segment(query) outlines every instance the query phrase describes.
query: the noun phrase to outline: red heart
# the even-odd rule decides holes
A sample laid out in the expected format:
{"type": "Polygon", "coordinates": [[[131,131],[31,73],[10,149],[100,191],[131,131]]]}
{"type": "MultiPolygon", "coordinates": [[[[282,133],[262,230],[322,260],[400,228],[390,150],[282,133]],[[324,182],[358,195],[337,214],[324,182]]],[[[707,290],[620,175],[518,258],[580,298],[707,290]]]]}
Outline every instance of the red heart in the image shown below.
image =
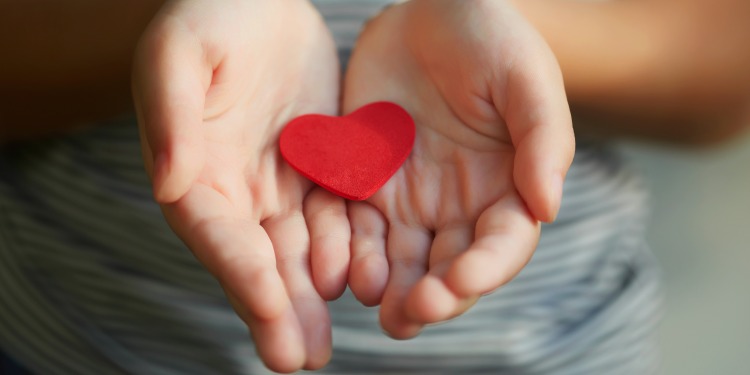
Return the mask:
{"type": "Polygon", "coordinates": [[[280,148],[282,156],[297,171],[312,181],[335,194],[348,199],[363,200],[373,195],[381,186],[385,184],[404,162],[412,149],[415,136],[414,122],[409,114],[398,105],[387,102],[377,102],[365,106],[344,117],[336,117],[314,114],[300,116],[289,122],[282,132],[280,138],[280,148]]]}

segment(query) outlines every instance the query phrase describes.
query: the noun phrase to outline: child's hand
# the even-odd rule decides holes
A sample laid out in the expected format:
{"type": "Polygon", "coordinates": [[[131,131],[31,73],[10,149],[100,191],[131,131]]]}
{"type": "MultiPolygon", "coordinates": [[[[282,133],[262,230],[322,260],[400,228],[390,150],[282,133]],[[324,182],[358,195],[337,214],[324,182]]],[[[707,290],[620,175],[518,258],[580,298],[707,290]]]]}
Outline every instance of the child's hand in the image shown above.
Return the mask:
{"type": "Polygon", "coordinates": [[[153,179],[154,193],[170,225],[220,283],[240,316],[249,325],[260,356],[272,370],[283,371],[322,367],[330,358],[331,344],[330,320],[324,298],[336,298],[345,288],[349,261],[348,240],[350,233],[344,201],[318,188],[291,169],[280,157],[277,144],[280,129],[292,118],[307,112],[334,114],[338,112],[339,69],[333,41],[318,14],[306,1],[251,0],[228,1],[178,0],[166,5],[148,28],[139,46],[134,71],[134,95],[138,111],[146,166],[153,179]]]}
{"type": "Polygon", "coordinates": [[[415,0],[389,9],[368,24],[356,46],[345,82],[344,113],[370,102],[388,100],[401,104],[413,115],[418,129],[413,152],[400,170],[378,193],[365,202],[354,202],[348,207],[352,228],[352,262],[348,283],[357,297],[367,305],[381,303],[380,320],[384,329],[394,337],[407,338],[417,334],[424,324],[446,320],[465,312],[481,295],[490,292],[512,279],[530,259],[539,237],[539,221],[553,221],[559,208],[563,180],[574,154],[574,138],[562,80],[556,61],[546,44],[520,16],[503,1],[415,0]]]}

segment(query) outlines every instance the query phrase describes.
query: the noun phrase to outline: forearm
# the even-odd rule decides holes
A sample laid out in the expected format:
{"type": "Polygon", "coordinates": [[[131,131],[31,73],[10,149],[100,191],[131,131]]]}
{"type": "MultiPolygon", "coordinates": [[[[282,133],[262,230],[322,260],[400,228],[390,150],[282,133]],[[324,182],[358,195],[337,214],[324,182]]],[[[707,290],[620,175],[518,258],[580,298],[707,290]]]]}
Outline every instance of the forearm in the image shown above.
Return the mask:
{"type": "Polygon", "coordinates": [[[673,3],[669,0],[586,2],[567,0],[518,0],[513,3],[543,34],[558,58],[565,78],[566,88],[574,113],[578,132],[596,135],[632,136],[686,143],[709,143],[729,137],[742,128],[750,90],[750,73],[744,66],[750,66],[750,56],[743,40],[750,40],[750,29],[746,25],[747,4],[738,0],[723,0],[716,2],[697,0],[673,3]]]}
{"type": "Polygon", "coordinates": [[[141,33],[161,4],[161,0],[127,0],[111,1],[81,0],[60,2],[48,0],[0,0],[0,49],[4,55],[0,62],[0,142],[61,132],[74,125],[127,110],[130,106],[130,70],[133,51],[141,33]]]}

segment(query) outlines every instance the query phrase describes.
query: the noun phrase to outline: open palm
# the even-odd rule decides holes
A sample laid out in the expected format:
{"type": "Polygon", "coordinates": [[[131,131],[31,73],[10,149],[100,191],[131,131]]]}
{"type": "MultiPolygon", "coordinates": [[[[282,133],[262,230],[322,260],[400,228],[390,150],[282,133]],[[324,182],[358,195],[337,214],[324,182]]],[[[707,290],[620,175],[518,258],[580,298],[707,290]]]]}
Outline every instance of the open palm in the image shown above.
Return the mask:
{"type": "Polygon", "coordinates": [[[539,236],[539,221],[553,221],[559,206],[563,179],[572,159],[574,143],[569,112],[557,63],[539,36],[503,1],[415,0],[392,8],[368,24],[358,42],[345,80],[344,113],[372,101],[389,100],[404,106],[414,117],[418,129],[414,149],[405,164],[379,192],[365,202],[350,202],[349,213],[352,229],[352,262],[348,281],[357,298],[367,305],[381,304],[380,318],[383,328],[394,337],[407,338],[416,335],[423,325],[452,318],[466,310],[480,295],[490,292],[515,276],[531,257],[539,236]]]}
{"type": "Polygon", "coordinates": [[[279,156],[277,135],[288,120],[305,113],[338,113],[338,62],[330,35],[314,9],[305,2],[252,1],[219,3],[202,0],[181,0],[167,5],[156,18],[140,43],[134,78],[134,92],[144,144],[144,158],[153,180],[155,196],[172,228],[219,281],[241,318],[248,324],[260,356],[272,370],[283,371],[322,367],[330,357],[331,343],[330,320],[324,298],[336,298],[345,287],[349,256],[348,247],[349,228],[344,201],[314,186],[289,167],[279,156]]]}

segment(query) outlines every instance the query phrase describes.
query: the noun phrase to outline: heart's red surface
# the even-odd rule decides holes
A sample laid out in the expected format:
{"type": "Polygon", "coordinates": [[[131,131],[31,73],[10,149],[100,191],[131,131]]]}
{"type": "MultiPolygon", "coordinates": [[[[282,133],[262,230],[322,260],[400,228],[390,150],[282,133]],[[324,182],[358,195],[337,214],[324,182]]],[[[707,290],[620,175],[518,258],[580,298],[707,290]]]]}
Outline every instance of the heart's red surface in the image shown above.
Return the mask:
{"type": "Polygon", "coordinates": [[[391,102],[377,102],[365,106],[346,116],[336,117],[314,114],[300,116],[289,122],[282,132],[280,138],[280,149],[283,157],[292,167],[307,178],[333,193],[345,198],[355,200],[363,200],[368,198],[387,182],[406,160],[413,146],[415,135],[415,126],[412,118],[403,108],[391,102]]]}

